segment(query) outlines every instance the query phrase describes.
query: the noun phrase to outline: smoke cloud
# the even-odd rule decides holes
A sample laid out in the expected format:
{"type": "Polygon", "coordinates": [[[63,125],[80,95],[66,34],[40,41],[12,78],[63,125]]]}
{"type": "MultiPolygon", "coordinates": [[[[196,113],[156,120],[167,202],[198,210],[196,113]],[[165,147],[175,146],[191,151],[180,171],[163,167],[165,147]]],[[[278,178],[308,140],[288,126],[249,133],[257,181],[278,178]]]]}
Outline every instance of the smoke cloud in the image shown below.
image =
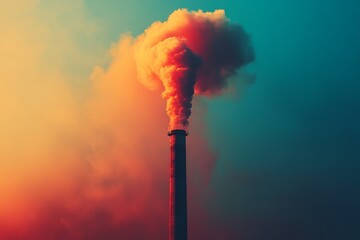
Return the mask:
{"type": "Polygon", "coordinates": [[[167,100],[167,113],[170,119],[169,127],[170,129],[187,127],[189,123],[188,119],[191,113],[193,94],[211,96],[221,93],[227,85],[227,79],[235,74],[236,70],[254,60],[254,54],[249,37],[240,25],[232,23],[226,18],[224,10],[217,10],[213,12],[190,12],[184,8],[173,12],[165,22],[155,22],[141,35],[136,40],[134,45],[138,76],[143,83],[151,89],[159,89],[162,83],[164,90],[161,96],[167,100]]]}
{"type": "MultiPolygon", "coordinates": [[[[65,240],[129,239],[134,240],[167,239],[168,185],[168,139],[166,135],[167,117],[164,113],[165,103],[159,96],[160,91],[149,91],[138,79],[138,59],[135,55],[134,46],[139,41],[130,36],[123,36],[111,49],[111,58],[106,67],[92,67],[100,62],[105,62],[99,55],[106,50],[98,48],[96,23],[87,18],[81,1],[67,0],[46,5],[45,1],[30,0],[25,3],[19,0],[0,2],[1,19],[0,24],[0,52],[4,53],[0,59],[0,158],[0,239],[5,240],[65,240]]],[[[189,141],[189,175],[189,233],[195,238],[217,239],[211,218],[204,203],[208,197],[207,193],[216,156],[210,148],[206,139],[204,122],[205,108],[198,98],[194,103],[193,129],[189,141]]],[[[156,59],[158,65],[170,61],[174,68],[179,68],[179,78],[187,82],[183,97],[191,104],[192,91],[197,91],[201,69],[207,64],[191,44],[178,38],[169,38],[154,49],[166,48],[165,59],[156,59]],[[173,60],[167,59],[175,54],[173,60]]],[[[172,97],[171,91],[165,94],[172,97]]],[[[152,81],[155,85],[161,82],[152,81]]]]}

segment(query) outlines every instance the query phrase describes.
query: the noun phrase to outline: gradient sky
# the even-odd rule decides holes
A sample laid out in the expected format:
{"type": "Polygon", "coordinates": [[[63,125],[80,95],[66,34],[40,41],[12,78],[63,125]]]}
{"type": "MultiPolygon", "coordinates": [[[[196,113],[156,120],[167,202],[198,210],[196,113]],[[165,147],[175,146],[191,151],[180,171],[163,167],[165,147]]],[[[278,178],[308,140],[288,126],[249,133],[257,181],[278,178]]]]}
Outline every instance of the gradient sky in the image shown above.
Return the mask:
{"type": "MultiPolygon", "coordinates": [[[[148,131],[142,122],[155,114],[149,110],[139,113],[133,113],[135,107],[146,105],[145,100],[134,100],[135,90],[125,90],[126,85],[99,84],[94,98],[103,100],[90,100],[94,120],[84,122],[94,131],[82,130],[79,108],[91,94],[89,79],[110,79],[114,76],[132,76],[131,73],[116,73],[117,59],[127,54],[119,42],[119,37],[127,32],[136,37],[154,21],[165,20],[170,13],[179,8],[210,11],[223,8],[230,20],[241,24],[251,36],[257,59],[246,70],[256,75],[256,81],[244,91],[210,99],[197,97],[194,112],[190,119],[189,150],[188,154],[190,186],[189,209],[189,239],[232,240],[294,239],[304,240],[360,239],[360,175],[360,112],[360,33],[358,29],[360,3],[353,1],[249,1],[165,1],[115,0],[101,1],[93,0],[56,2],[39,0],[26,4],[19,0],[12,4],[0,3],[0,13],[5,20],[0,25],[5,37],[0,40],[1,50],[6,51],[0,63],[8,70],[0,74],[0,135],[1,192],[6,193],[0,197],[0,235],[5,239],[89,239],[133,239],[166,239],[166,204],[167,196],[166,165],[155,167],[145,160],[146,154],[136,152],[124,142],[130,142],[148,149],[151,156],[167,157],[167,139],[165,133],[167,120],[161,106],[153,111],[160,114],[161,124],[154,124],[154,129],[148,131]],[[109,166],[120,168],[112,171],[123,176],[120,180],[109,177],[108,185],[127,179],[132,183],[121,185],[131,200],[124,200],[115,193],[96,188],[99,175],[110,171],[109,166]],[[84,169],[86,156],[91,154],[91,159],[109,159],[116,162],[116,155],[125,155],[137,160],[129,164],[104,164],[99,160],[95,170],[84,169]],[[129,213],[108,219],[106,215],[122,209],[115,207],[102,211],[101,204],[115,204],[122,203],[129,213]],[[64,205],[69,209],[76,209],[82,200],[94,203],[81,210],[75,217],[65,210],[53,210],[64,205]],[[107,146],[93,154],[83,140],[93,136],[95,144],[103,146],[102,139],[106,139],[107,146]],[[50,163],[46,159],[64,148],[70,153],[50,163]],[[151,180],[148,185],[159,190],[142,193],[142,178],[151,180]],[[42,212],[40,219],[55,219],[44,225],[31,216],[42,212]],[[151,136],[160,140],[157,148],[147,147],[151,136]],[[79,233],[90,225],[95,229],[94,236],[79,233]],[[47,171],[59,175],[46,184],[47,171]],[[133,100],[133,107],[112,103],[133,100]],[[73,197],[79,188],[84,195],[80,200],[73,197]],[[120,90],[109,97],[107,93],[113,86],[120,90]],[[47,131],[34,131],[33,121],[47,131]],[[153,177],[147,167],[157,170],[158,177],[153,177]],[[139,141],[132,135],[144,134],[139,141]],[[69,174],[70,179],[64,180],[61,174],[69,174]],[[46,226],[53,232],[41,233],[46,226]],[[121,110],[107,112],[106,108],[116,108],[121,110]],[[115,152],[101,155],[103,149],[115,152]],[[44,202],[52,208],[40,208],[44,202]],[[21,233],[16,233],[17,225],[21,225],[21,233]],[[60,186],[59,194],[54,190],[54,186],[60,186]],[[91,208],[99,209],[95,217],[91,208]],[[28,135],[38,136],[35,142],[28,135]],[[78,220],[88,216],[91,221],[78,220]],[[146,234],[136,233],[146,228],[146,234]],[[76,234],[64,233],[73,229],[76,234]],[[124,120],[117,123],[110,118],[124,120]],[[48,145],[51,153],[43,150],[48,145]],[[99,70],[93,70],[95,66],[101,66],[99,70]],[[45,111],[46,118],[40,118],[45,111]],[[17,214],[26,220],[19,220],[17,214]]],[[[161,104],[162,100],[154,93],[141,90],[153,104],[161,104]]]]}

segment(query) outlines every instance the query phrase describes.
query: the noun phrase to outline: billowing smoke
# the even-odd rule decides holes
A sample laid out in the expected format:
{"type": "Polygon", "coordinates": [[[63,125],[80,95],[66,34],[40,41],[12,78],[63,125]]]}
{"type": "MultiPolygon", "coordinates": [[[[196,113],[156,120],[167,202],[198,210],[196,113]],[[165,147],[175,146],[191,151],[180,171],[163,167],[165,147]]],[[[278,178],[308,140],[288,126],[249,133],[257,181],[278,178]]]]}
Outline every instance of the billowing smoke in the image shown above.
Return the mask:
{"type": "MultiPolygon", "coordinates": [[[[162,240],[167,239],[168,163],[168,139],[164,131],[168,120],[164,113],[164,104],[157,91],[149,91],[137,79],[137,69],[134,54],[134,39],[130,36],[123,36],[111,50],[112,56],[107,68],[93,66],[104,61],[101,56],[105,49],[100,48],[96,24],[86,15],[81,0],[70,0],[58,1],[46,5],[44,1],[28,0],[0,1],[0,34],[0,52],[5,53],[0,58],[0,179],[0,240],[42,239],[51,240],[97,240],[101,239],[162,240]],[[150,140],[157,144],[149,144],[150,140]]],[[[194,239],[221,239],[216,234],[218,223],[226,225],[227,220],[211,216],[210,210],[204,203],[209,199],[208,186],[217,155],[211,150],[205,135],[204,117],[205,107],[199,98],[194,103],[193,131],[189,140],[189,175],[189,231],[194,239]]],[[[170,38],[166,43],[177,45],[166,50],[182,52],[176,58],[176,67],[190,66],[192,70],[181,70],[185,80],[194,79],[188,76],[197,73],[196,84],[200,82],[201,70],[206,63],[189,43],[177,38],[170,38]]]]}
{"type": "Polygon", "coordinates": [[[250,43],[249,37],[240,25],[232,23],[226,18],[224,10],[217,10],[213,12],[205,12],[201,11],[191,12],[185,9],[181,9],[172,13],[166,22],[155,22],[141,35],[137,38],[134,46],[138,75],[142,82],[151,89],[157,89],[163,85],[164,89],[162,97],[167,100],[167,113],[170,119],[169,129],[187,127],[189,123],[188,119],[191,113],[192,99],[194,94],[210,96],[220,93],[227,85],[227,79],[235,74],[237,69],[249,63],[254,60],[254,53],[250,43]]]}

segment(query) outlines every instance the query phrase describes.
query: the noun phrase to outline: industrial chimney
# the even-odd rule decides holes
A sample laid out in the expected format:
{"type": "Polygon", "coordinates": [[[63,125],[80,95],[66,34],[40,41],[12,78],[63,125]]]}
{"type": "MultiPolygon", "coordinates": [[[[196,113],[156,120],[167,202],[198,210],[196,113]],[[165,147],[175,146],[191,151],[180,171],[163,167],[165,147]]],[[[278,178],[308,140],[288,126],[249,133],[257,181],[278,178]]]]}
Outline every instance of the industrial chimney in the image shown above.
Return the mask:
{"type": "Polygon", "coordinates": [[[169,191],[169,240],[187,240],[187,197],[186,174],[186,140],[187,132],[184,130],[178,129],[167,132],[170,137],[170,168],[169,191]]]}

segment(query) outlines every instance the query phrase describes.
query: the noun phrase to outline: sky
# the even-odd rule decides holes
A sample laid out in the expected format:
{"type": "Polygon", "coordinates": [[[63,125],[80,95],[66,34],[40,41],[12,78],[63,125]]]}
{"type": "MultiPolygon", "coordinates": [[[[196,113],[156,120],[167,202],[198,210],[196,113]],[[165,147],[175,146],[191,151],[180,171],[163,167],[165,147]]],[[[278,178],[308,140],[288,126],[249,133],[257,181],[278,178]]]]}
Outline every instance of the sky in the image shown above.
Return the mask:
{"type": "Polygon", "coordinates": [[[169,152],[167,132],[168,118],[160,91],[150,91],[137,80],[136,66],[131,48],[133,40],[155,21],[165,21],[174,10],[181,8],[209,11],[224,9],[227,17],[233,22],[241,25],[250,36],[257,59],[231,80],[229,90],[219,97],[194,97],[187,145],[188,169],[189,239],[229,240],[322,239],[359,239],[360,163],[360,126],[360,82],[360,32],[355,28],[360,19],[357,1],[249,1],[170,1],[110,0],[106,1],[84,0],[69,1],[16,0],[0,2],[0,113],[0,238],[5,240],[22,239],[76,240],[149,239],[167,239],[168,162],[169,152]],[[241,79],[250,75],[255,81],[244,88],[241,79]]]}

